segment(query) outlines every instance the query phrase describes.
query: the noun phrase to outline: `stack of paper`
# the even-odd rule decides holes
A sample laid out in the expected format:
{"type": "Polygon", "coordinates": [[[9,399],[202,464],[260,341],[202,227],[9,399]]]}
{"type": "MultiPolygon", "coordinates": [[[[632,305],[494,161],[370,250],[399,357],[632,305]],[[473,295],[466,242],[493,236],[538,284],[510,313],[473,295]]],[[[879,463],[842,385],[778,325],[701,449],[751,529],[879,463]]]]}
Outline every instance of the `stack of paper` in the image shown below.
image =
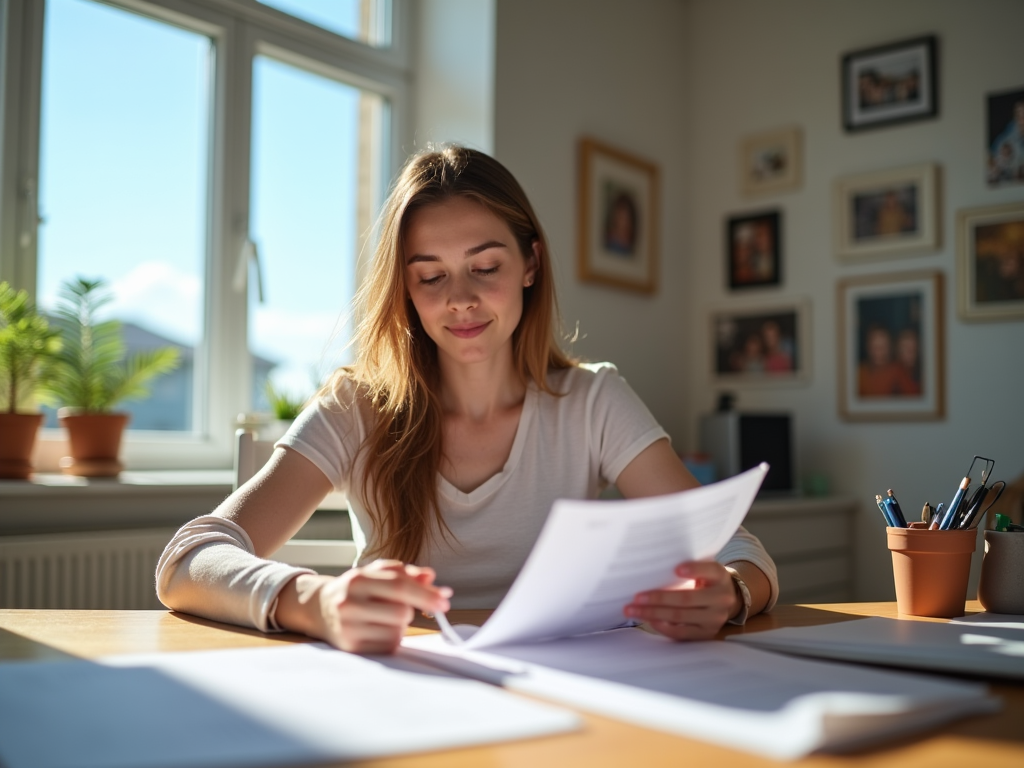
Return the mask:
{"type": "Polygon", "coordinates": [[[93,768],[126,768],[254,766],[313,764],[451,748],[562,732],[577,729],[581,722],[575,713],[527,700],[476,681],[462,679],[399,658],[367,658],[312,644],[280,648],[227,650],[110,658],[100,662],[0,663],[0,763],[7,768],[93,768]]]}
{"type": "Polygon", "coordinates": [[[729,637],[729,640],[764,649],[807,656],[929,670],[976,674],[998,678],[1024,680],[1024,617],[995,617],[983,615],[944,623],[889,619],[875,617],[818,626],[779,629],[729,637]]]}
{"type": "Polygon", "coordinates": [[[863,746],[901,734],[910,733],[972,713],[998,710],[999,701],[987,695],[985,686],[792,658],[721,642],[679,643],[635,629],[621,629],[584,636],[533,644],[509,645],[474,651],[453,645],[438,635],[411,637],[403,641],[403,654],[520,691],[618,719],[779,759],[797,758],[819,750],[831,751],[863,746]]]}

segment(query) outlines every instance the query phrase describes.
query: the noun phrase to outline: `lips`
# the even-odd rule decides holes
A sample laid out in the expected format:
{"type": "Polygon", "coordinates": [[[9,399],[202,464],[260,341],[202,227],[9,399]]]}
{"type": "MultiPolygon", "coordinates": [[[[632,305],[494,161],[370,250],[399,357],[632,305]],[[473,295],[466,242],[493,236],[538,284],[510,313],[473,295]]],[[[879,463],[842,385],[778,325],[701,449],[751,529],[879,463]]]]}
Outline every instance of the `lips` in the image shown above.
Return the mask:
{"type": "Polygon", "coordinates": [[[446,326],[447,330],[456,337],[466,339],[475,337],[481,334],[489,325],[490,321],[478,323],[468,323],[446,326]]]}

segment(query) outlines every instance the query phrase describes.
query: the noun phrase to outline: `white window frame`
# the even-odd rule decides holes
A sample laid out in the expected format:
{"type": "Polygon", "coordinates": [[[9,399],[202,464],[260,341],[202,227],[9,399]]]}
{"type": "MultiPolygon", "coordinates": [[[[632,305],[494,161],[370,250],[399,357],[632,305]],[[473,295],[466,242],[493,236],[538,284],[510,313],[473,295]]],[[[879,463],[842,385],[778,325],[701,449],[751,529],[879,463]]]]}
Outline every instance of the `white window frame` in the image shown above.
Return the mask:
{"type": "MultiPolygon", "coordinates": [[[[392,0],[390,47],[376,48],[350,40],[252,0],[98,0],[106,4],[142,14],[209,36],[214,42],[216,62],[212,94],[209,154],[205,319],[205,346],[196,350],[197,382],[205,382],[207,393],[195,399],[204,403],[195,416],[196,430],[190,434],[128,433],[121,454],[129,469],[217,468],[232,465],[234,422],[238,413],[251,409],[251,357],[248,350],[248,291],[236,292],[232,284],[238,259],[249,233],[252,82],[252,61],[261,53],[385,97],[390,109],[382,147],[380,182],[372,192],[374,209],[381,203],[389,175],[404,161],[400,149],[411,145],[411,10],[409,0],[392,0]]],[[[0,0],[4,34],[0,77],[0,278],[35,295],[37,278],[37,226],[30,226],[38,205],[39,152],[42,51],[46,0],[0,0]]],[[[37,470],[54,470],[65,446],[61,430],[43,430],[37,470]]]]}

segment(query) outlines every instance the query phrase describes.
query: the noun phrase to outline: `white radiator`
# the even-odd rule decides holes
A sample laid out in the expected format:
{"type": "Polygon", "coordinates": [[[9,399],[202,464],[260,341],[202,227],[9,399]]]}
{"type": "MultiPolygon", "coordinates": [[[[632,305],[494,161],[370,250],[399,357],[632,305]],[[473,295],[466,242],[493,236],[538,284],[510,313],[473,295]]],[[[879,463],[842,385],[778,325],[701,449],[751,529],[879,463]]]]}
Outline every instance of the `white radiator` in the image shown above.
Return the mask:
{"type": "Polygon", "coordinates": [[[0,537],[0,608],[67,609],[151,609],[162,607],[155,595],[154,574],[157,560],[176,528],[0,537]]]}

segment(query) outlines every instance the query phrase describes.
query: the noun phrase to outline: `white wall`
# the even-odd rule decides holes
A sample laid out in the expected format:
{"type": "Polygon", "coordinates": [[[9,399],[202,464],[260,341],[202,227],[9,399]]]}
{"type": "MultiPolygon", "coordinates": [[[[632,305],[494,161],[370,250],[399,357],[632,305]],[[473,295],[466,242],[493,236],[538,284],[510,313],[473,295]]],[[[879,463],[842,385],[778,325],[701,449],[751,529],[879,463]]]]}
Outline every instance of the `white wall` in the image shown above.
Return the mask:
{"type": "Polygon", "coordinates": [[[1024,200],[1024,186],[987,189],[982,172],[984,94],[1024,84],[1024,3],[1014,0],[851,0],[842,3],[815,0],[500,0],[497,5],[494,152],[520,178],[549,231],[565,320],[570,327],[578,321],[585,337],[575,348],[583,357],[614,360],[672,435],[677,449],[695,448],[697,416],[713,407],[716,390],[709,379],[708,310],[752,300],[806,298],[812,305],[813,376],[806,386],[766,389],[737,388],[741,407],[790,409],[795,415],[801,468],[828,473],[834,491],[863,500],[857,521],[859,599],[891,599],[891,574],[881,518],[871,502],[874,494],[892,486],[908,509],[949,499],[974,453],[995,457],[998,475],[1010,479],[1024,471],[1024,322],[964,323],[956,316],[955,213],[962,208],[1024,200]],[[851,276],[920,269],[940,269],[945,277],[947,418],[933,423],[847,423],[837,416],[835,291],[838,280],[851,276]],[[652,298],[581,283],[575,278],[576,139],[586,133],[656,161],[662,168],[661,290],[652,298]],[[936,253],[855,265],[840,264],[833,255],[831,189],[837,176],[928,161],[942,165],[942,248],[936,253]],[[856,134],[843,133],[839,108],[839,60],[844,52],[932,32],[940,41],[940,118],[856,134]],[[771,205],[784,212],[784,286],[743,297],[730,296],[724,285],[722,232],[726,215],[771,205]],[[797,192],[750,201],[738,195],[736,149],[743,135],[799,123],[805,136],[805,182],[797,192]]]}
{"type": "MultiPolygon", "coordinates": [[[[690,4],[687,68],[691,78],[688,149],[692,172],[688,254],[694,277],[688,288],[687,345],[693,360],[704,361],[711,357],[705,319],[710,308],[740,303],[725,289],[722,264],[724,215],[768,206],[779,206],[784,216],[784,285],[778,290],[757,290],[757,300],[807,298],[812,302],[813,376],[808,386],[782,389],[738,389],[742,408],[785,408],[797,414],[799,457],[803,469],[827,472],[835,491],[863,500],[857,524],[859,598],[888,599],[893,591],[882,520],[871,499],[892,486],[907,510],[919,510],[923,501],[949,501],[975,453],[995,458],[997,475],[1009,480],[1024,472],[1024,322],[964,323],[956,315],[955,213],[960,209],[1024,200],[1024,185],[989,190],[983,178],[984,94],[1024,85],[1024,4],[1016,0],[862,0],[824,3],[819,0],[698,0],[690,4]],[[945,280],[947,417],[931,423],[848,423],[837,413],[836,282],[850,276],[926,269],[942,270],[945,280]],[[837,262],[832,245],[831,189],[837,176],[932,161],[941,165],[942,248],[934,253],[853,265],[837,262]],[[851,134],[843,133],[840,114],[839,64],[842,53],[924,34],[939,36],[939,119],[851,134]],[[805,139],[805,182],[797,192],[749,201],[738,194],[737,143],[746,135],[788,124],[802,125],[805,139]]],[[[685,420],[690,424],[714,403],[706,364],[690,368],[685,420]]]]}
{"type": "Polygon", "coordinates": [[[495,153],[522,183],[549,235],[563,319],[570,332],[578,322],[581,336],[572,351],[589,360],[613,360],[670,433],[685,434],[685,314],[681,299],[689,268],[685,256],[686,226],[685,57],[682,43],[687,9],[679,0],[502,0],[498,3],[495,87],[495,153]],[[660,164],[663,211],[661,226],[661,289],[654,297],[579,282],[576,278],[576,141],[584,133],[660,164]]]}
{"type": "Polygon", "coordinates": [[[413,146],[405,148],[410,153],[433,143],[449,142],[463,144],[491,154],[494,150],[494,92],[495,0],[417,0],[410,7],[417,16],[414,57],[416,77],[413,146]]]}

